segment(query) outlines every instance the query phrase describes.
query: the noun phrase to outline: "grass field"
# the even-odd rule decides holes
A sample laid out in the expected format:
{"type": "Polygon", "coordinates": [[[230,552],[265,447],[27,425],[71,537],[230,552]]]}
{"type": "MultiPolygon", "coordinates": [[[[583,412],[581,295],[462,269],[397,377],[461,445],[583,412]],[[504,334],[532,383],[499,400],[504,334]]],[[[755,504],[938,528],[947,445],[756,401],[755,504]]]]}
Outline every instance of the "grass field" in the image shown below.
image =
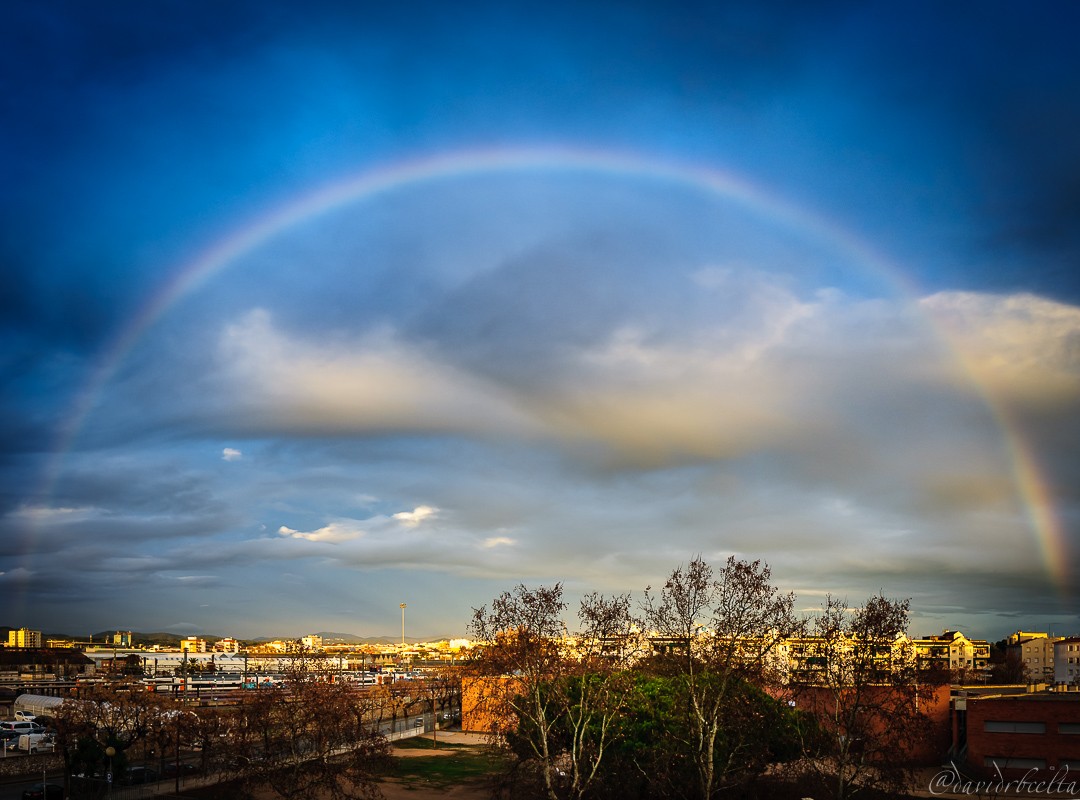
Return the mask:
{"type": "Polygon", "coordinates": [[[437,788],[478,780],[498,772],[502,765],[501,758],[487,748],[470,745],[446,743],[434,743],[429,739],[418,737],[397,742],[392,751],[407,750],[434,750],[431,755],[419,755],[411,751],[408,758],[396,758],[385,777],[397,779],[405,783],[437,788]]]}

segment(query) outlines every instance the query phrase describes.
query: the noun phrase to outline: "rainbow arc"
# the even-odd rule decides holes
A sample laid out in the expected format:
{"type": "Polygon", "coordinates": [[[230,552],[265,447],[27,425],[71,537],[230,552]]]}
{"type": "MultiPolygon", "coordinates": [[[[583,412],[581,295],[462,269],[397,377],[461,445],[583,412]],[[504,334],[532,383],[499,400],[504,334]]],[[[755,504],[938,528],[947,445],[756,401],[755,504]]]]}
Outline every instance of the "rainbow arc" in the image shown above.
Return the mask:
{"type": "MultiPolygon", "coordinates": [[[[535,172],[580,172],[595,175],[624,176],[670,182],[699,190],[733,202],[773,222],[819,238],[893,288],[900,296],[914,301],[917,292],[904,272],[851,232],[822,217],[777,198],[730,172],[632,153],[564,147],[463,150],[398,161],[371,168],[316,189],[259,214],[176,269],[158,292],[126,323],[103,352],[91,377],[78,395],[58,438],[40,496],[48,498],[64,459],[101,392],[139,340],[171,307],[244,256],[295,226],[345,206],[368,201],[390,191],[469,176],[535,172]]],[[[927,317],[929,323],[951,352],[995,415],[1008,450],[1018,495],[1022,498],[1047,572],[1060,591],[1067,585],[1067,551],[1063,529],[1056,515],[1049,486],[1034,455],[1003,405],[968,366],[962,353],[948,333],[927,317]]]]}

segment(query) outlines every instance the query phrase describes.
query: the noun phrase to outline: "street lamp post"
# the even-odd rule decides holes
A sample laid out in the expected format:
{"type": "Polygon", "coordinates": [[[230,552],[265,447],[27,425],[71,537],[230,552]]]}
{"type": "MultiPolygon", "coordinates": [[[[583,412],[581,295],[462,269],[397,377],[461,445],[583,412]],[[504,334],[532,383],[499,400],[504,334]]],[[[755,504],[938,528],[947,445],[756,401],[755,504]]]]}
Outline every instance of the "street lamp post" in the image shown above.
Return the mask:
{"type": "Polygon", "coordinates": [[[405,615],[406,603],[402,602],[400,605],[402,616],[402,646],[406,645],[405,644],[405,615]]]}
{"type": "Polygon", "coordinates": [[[106,748],[105,753],[108,758],[108,769],[106,777],[108,788],[108,792],[110,796],[112,795],[113,773],[113,764],[112,760],[116,753],[116,749],[111,745],[106,748]]]}

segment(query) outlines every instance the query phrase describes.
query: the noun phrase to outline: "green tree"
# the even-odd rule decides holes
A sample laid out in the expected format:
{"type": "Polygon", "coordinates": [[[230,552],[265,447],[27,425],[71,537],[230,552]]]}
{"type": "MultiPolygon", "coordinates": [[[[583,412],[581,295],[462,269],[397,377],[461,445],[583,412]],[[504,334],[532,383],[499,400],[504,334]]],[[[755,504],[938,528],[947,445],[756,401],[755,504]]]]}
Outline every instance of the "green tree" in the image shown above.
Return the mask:
{"type": "MultiPolygon", "coordinates": [[[[635,798],[685,798],[696,786],[698,778],[696,759],[684,743],[692,738],[690,718],[686,712],[688,696],[685,676],[677,672],[657,675],[646,662],[633,675],[633,690],[625,698],[621,713],[615,721],[613,741],[594,787],[594,797],[624,800],[635,798]]],[[[737,782],[743,793],[768,765],[800,757],[797,712],[786,704],[741,679],[729,689],[728,715],[716,740],[715,761],[733,765],[728,773],[729,788],[737,782]]]]}
{"type": "Polygon", "coordinates": [[[604,773],[603,767],[606,754],[616,739],[615,729],[633,685],[630,668],[639,654],[640,644],[631,610],[630,594],[607,597],[593,592],[581,600],[578,613],[579,629],[573,639],[575,657],[563,677],[553,688],[562,712],[560,716],[567,733],[565,751],[569,767],[566,771],[567,795],[572,798],[584,797],[604,773]]]}
{"type": "Polygon", "coordinates": [[[744,781],[751,762],[741,758],[728,722],[739,717],[743,685],[763,687],[780,681],[778,650],[784,641],[801,627],[793,612],[794,594],[782,594],[771,582],[771,570],[760,561],[749,562],[731,557],[718,572],[699,557],[673,571],[658,595],[646,590],[645,623],[659,645],[667,649],[670,669],[681,677],[685,724],[679,728],[679,736],[695,767],[697,795],[704,800],[708,800],[732,781],[744,781]]]}

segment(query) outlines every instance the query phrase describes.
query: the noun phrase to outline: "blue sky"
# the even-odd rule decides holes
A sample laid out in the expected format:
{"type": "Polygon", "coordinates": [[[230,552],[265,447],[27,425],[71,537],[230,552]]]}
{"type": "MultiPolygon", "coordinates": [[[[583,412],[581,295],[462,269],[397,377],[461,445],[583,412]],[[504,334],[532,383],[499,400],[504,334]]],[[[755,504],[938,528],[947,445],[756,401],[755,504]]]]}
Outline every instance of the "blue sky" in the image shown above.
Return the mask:
{"type": "Polygon", "coordinates": [[[1080,634],[1075,586],[1080,560],[1077,446],[1080,442],[1080,65],[1070,38],[1079,13],[1073,5],[818,3],[637,4],[14,2],[0,10],[0,262],[5,290],[0,296],[0,578],[7,624],[76,634],[109,628],[252,636],[332,631],[392,635],[407,601],[410,636],[462,635],[473,609],[514,584],[565,582],[568,593],[640,591],[694,556],[763,558],[809,614],[829,591],[854,603],[875,592],[912,599],[914,634],[955,627],[996,640],[1019,628],[1080,634]],[[202,258],[283,210],[297,212],[182,292],[169,289],[202,258]],[[325,188],[379,174],[411,176],[302,215],[325,188]]]}

